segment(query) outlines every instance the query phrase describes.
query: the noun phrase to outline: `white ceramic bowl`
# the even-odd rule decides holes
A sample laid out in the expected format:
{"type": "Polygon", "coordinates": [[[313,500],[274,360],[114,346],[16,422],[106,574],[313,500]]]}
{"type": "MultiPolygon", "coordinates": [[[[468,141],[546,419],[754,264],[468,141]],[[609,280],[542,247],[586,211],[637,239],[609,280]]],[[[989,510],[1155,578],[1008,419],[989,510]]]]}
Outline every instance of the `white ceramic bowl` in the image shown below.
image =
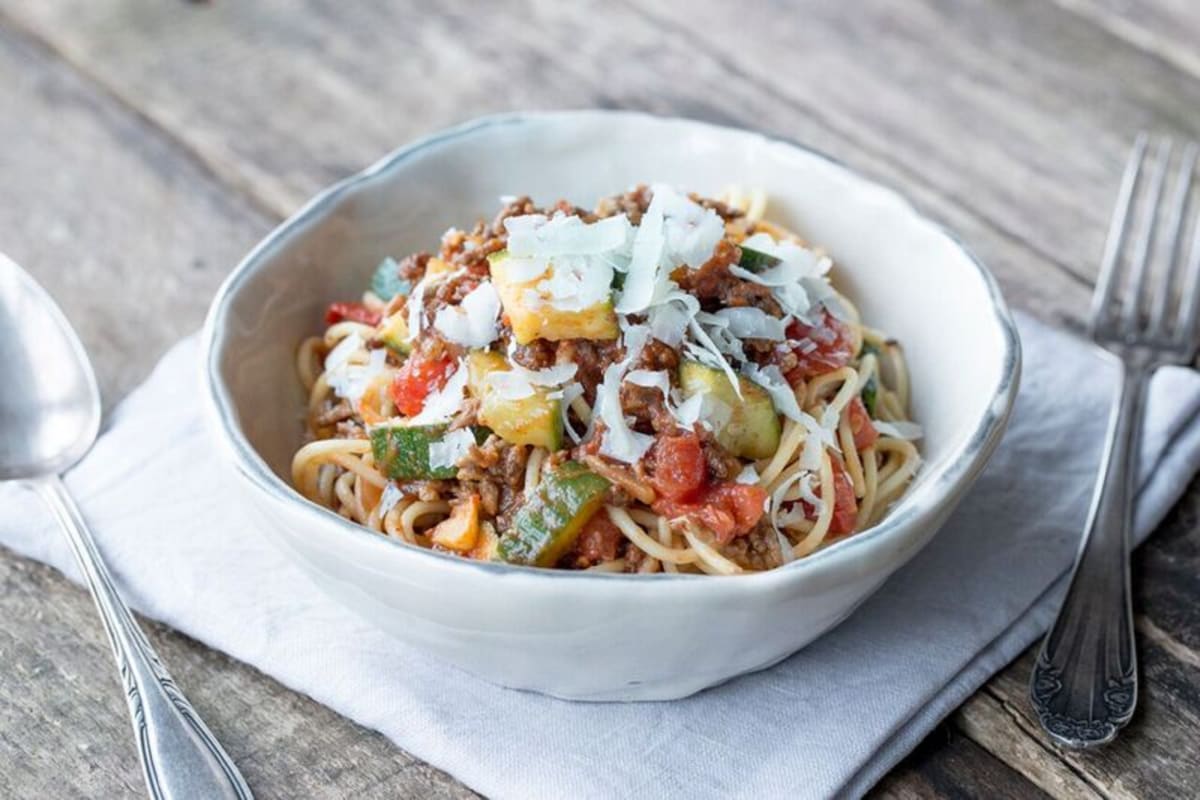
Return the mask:
{"type": "Polygon", "coordinates": [[[957,241],[920,215],[900,196],[801,146],[741,130],[632,113],[590,111],[496,116],[474,121],[401,148],[365,171],[324,191],[260,243],[231,274],[214,300],[206,325],[204,364],[213,431],[237,472],[263,532],[273,535],[322,588],[376,625],[488,681],[568,698],[591,700],[675,699],[783,659],[841,621],[932,537],[983,467],[1001,436],[1017,389],[1021,353],[1012,320],[991,276],[957,241]],[[912,487],[879,526],[768,573],[734,577],[596,575],[477,563],[424,550],[369,532],[302,498],[288,483],[290,458],[301,442],[304,396],[293,369],[296,345],[319,328],[320,312],[330,300],[357,297],[381,257],[434,248],[443,230],[493,216],[501,194],[528,194],[545,203],[563,197],[584,206],[638,182],[664,181],[712,196],[731,183],[769,192],[769,216],[827,248],[837,263],[834,280],[858,304],[865,320],[900,339],[910,361],[914,416],[924,427],[923,466],[912,487]]]}

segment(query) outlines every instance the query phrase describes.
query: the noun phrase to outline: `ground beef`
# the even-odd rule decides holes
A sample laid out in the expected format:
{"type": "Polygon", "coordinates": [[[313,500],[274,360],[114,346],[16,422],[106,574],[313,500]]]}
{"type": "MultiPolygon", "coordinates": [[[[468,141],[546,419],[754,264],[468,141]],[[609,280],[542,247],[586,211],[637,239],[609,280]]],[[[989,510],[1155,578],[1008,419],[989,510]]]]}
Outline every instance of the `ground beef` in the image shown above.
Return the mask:
{"type": "Polygon", "coordinates": [[[365,429],[362,424],[352,419],[349,419],[338,422],[335,426],[334,431],[334,438],[349,439],[366,439],[367,435],[365,429]]]}
{"type": "Polygon", "coordinates": [[[602,380],[605,368],[622,357],[623,351],[617,341],[597,341],[585,339],[570,339],[557,342],[554,364],[575,363],[578,368],[574,379],[582,385],[585,399],[590,405],[594,405],[596,388],[602,380]]]}
{"type": "Polygon", "coordinates": [[[460,409],[452,419],[448,426],[448,430],[456,430],[472,426],[476,424],[481,401],[475,397],[468,397],[463,400],[460,409]]]}
{"type": "Polygon", "coordinates": [[[750,533],[736,538],[718,550],[721,554],[745,569],[756,570],[764,570],[773,568],[783,563],[778,539],[770,525],[764,518],[750,533]]]}
{"type": "Polygon", "coordinates": [[[657,388],[641,386],[625,382],[621,388],[621,405],[626,415],[634,418],[634,428],[645,433],[667,432],[675,430],[678,426],[676,421],[667,408],[661,392],[657,388]]]}
{"type": "Polygon", "coordinates": [[[743,467],[741,461],[722,447],[711,432],[701,426],[697,425],[701,445],[707,466],[709,480],[713,483],[732,481],[739,475],[743,467]]]}
{"type": "Polygon", "coordinates": [[[673,373],[677,368],[680,362],[680,354],[678,350],[656,339],[650,339],[646,344],[641,353],[634,369],[641,369],[653,371],[665,370],[673,373]]]}
{"type": "Polygon", "coordinates": [[[651,195],[647,186],[640,185],[626,193],[603,199],[598,203],[596,213],[597,217],[608,217],[624,213],[633,225],[640,225],[641,219],[651,201],[651,195]]]}
{"type": "Polygon", "coordinates": [[[321,427],[331,426],[353,417],[355,412],[353,408],[348,401],[342,399],[328,406],[313,418],[313,422],[316,426],[321,427]]]}
{"type": "Polygon", "coordinates": [[[512,359],[528,370],[540,370],[553,366],[556,362],[557,343],[543,339],[536,339],[525,345],[517,345],[512,352],[512,359]]]}
{"type": "Polygon", "coordinates": [[[459,463],[457,495],[464,497],[477,493],[481,499],[481,509],[485,515],[494,517],[497,530],[501,532],[507,530],[511,521],[510,516],[522,495],[525,464],[528,456],[526,446],[508,444],[498,436],[492,434],[484,444],[471,447],[464,461],[459,463]]]}
{"type": "Polygon", "coordinates": [[[429,259],[432,257],[430,253],[424,252],[420,252],[408,256],[402,259],[398,265],[398,273],[400,277],[412,282],[417,282],[424,276],[429,259]]]}
{"type": "Polygon", "coordinates": [[[499,237],[506,237],[507,233],[503,221],[512,217],[543,213],[533,202],[529,196],[521,196],[512,200],[503,207],[493,220],[490,227],[491,235],[499,237]]]}
{"type": "Polygon", "coordinates": [[[435,314],[437,309],[447,305],[458,305],[466,295],[479,286],[481,278],[470,273],[453,275],[445,280],[440,281],[425,294],[425,306],[427,314],[435,314]]]}
{"type": "Polygon", "coordinates": [[[695,296],[707,311],[728,307],[754,306],[776,317],[782,316],[782,312],[769,287],[741,279],[732,274],[729,268],[740,260],[741,250],[725,238],[718,242],[711,258],[697,269],[681,269],[676,272],[676,279],[683,290],[695,296]]]}

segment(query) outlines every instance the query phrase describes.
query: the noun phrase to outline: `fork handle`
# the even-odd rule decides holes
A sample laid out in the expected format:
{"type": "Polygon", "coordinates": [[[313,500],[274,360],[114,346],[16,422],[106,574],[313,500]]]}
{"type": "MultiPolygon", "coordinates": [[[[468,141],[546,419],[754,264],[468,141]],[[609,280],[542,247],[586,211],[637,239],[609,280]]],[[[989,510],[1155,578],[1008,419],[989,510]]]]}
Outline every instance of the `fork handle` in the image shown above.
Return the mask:
{"type": "Polygon", "coordinates": [[[66,533],[87,584],[92,593],[118,663],[138,745],[138,750],[149,793],[154,800],[252,800],[252,795],[240,773],[170,677],[120,597],[81,514],[59,476],[52,476],[32,482],[34,487],[47,502],[66,533]]]}
{"type": "Polygon", "coordinates": [[[1086,748],[1109,743],[1132,716],[1137,700],[1137,671],[1133,627],[1129,570],[1129,549],[1137,475],[1141,423],[1152,364],[1123,362],[1118,392],[1112,410],[1106,444],[1089,516],[1066,596],[1055,623],[1045,639],[1031,676],[1031,699],[1041,725],[1056,742],[1069,747],[1086,748]]]}

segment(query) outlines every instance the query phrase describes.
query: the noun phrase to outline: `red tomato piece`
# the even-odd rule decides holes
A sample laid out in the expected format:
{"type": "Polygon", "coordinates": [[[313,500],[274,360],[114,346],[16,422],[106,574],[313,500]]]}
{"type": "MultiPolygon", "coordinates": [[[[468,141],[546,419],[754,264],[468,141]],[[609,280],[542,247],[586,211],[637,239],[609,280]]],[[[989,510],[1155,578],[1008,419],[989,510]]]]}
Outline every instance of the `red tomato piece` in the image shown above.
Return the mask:
{"type": "Polygon", "coordinates": [[[816,326],[810,326],[798,320],[793,320],[786,329],[787,342],[778,347],[784,348],[778,355],[783,363],[788,365],[785,377],[793,386],[802,380],[830,372],[849,364],[853,357],[851,328],[824,310],[816,326]]]}
{"type": "MultiPolygon", "coordinates": [[[[852,481],[847,473],[839,458],[831,458],[834,488],[834,507],[829,529],[829,533],[834,536],[846,535],[854,530],[858,509],[852,481]]],[[[802,502],[806,517],[811,520],[816,519],[818,515],[815,508],[802,502]]],[[[819,486],[816,491],[819,497],[821,493],[819,486]]]]}
{"type": "Polygon", "coordinates": [[[710,487],[690,502],[660,498],[651,506],[655,512],[673,518],[686,516],[703,525],[713,533],[717,544],[724,545],[736,537],[749,533],[757,524],[763,515],[767,493],[760,487],[734,483],[725,483],[710,487]]]}
{"type": "Polygon", "coordinates": [[[707,465],[699,438],[693,431],[674,435],[665,435],[658,438],[652,453],[652,471],[651,484],[659,495],[675,500],[690,498],[703,488],[707,474],[707,465]]]}
{"type": "Polygon", "coordinates": [[[343,321],[353,321],[373,326],[378,325],[381,319],[380,312],[369,309],[365,304],[356,302],[334,302],[328,308],[325,314],[325,324],[330,325],[343,321]]]}
{"type": "Polygon", "coordinates": [[[848,418],[856,449],[860,451],[872,446],[878,440],[879,435],[860,396],[855,396],[848,406],[848,418]]]}
{"type": "Polygon", "coordinates": [[[424,406],[425,400],[429,393],[444,386],[448,371],[453,362],[450,358],[431,359],[415,354],[405,361],[393,380],[390,390],[392,399],[398,411],[405,416],[415,416],[420,413],[424,406]]]}
{"type": "Polygon", "coordinates": [[[830,526],[830,532],[834,537],[851,533],[855,526],[858,508],[852,482],[839,458],[832,458],[834,490],[834,508],[830,526]]]}

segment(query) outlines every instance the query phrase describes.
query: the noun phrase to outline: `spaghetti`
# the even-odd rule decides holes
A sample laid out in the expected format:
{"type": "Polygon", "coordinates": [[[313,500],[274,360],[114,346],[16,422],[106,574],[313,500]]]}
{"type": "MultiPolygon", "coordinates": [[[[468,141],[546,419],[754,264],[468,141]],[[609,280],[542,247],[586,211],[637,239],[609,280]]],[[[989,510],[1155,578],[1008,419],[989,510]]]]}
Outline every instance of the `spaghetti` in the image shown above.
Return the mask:
{"type": "Polygon", "coordinates": [[[587,210],[563,202],[541,210],[528,197],[509,199],[493,223],[446,231],[439,250],[381,264],[361,302],[331,304],[323,335],[306,339],[297,350],[297,373],[307,392],[308,442],[293,456],[293,483],[304,496],[380,534],[473,559],[598,572],[735,574],[768,569],[802,558],[877,523],[904,492],[918,468],[920,428],[908,419],[909,380],[900,344],[862,322],[857,309],[829,283],[830,259],[793,233],[764,219],[766,196],[732,190],[721,200],[681,194],[666,186],[638,187],[587,210]]]}

